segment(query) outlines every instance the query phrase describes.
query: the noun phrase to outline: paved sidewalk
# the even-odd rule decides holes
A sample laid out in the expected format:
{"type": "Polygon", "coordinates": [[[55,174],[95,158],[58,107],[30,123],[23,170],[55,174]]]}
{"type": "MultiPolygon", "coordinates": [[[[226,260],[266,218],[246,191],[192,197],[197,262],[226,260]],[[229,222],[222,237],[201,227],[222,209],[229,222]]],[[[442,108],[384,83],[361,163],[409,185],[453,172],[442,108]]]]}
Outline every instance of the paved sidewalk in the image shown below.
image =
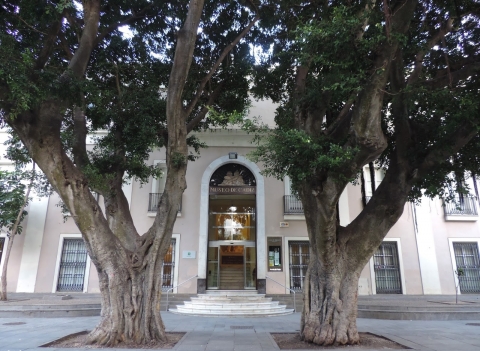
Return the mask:
{"type": "MultiPolygon", "coordinates": [[[[186,336],[177,344],[174,350],[183,351],[270,351],[278,349],[269,332],[294,332],[299,330],[300,314],[296,313],[291,315],[266,318],[193,317],[177,315],[167,312],[162,312],[162,316],[168,331],[182,331],[187,332],[186,336]]],[[[405,321],[358,319],[358,327],[360,332],[368,332],[385,336],[415,350],[430,351],[480,351],[480,326],[470,326],[465,323],[475,323],[480,321],[405,321]]],[[[73,318],[0,318],[0,351],[18,351],[22,350],[51,351],[58,350],[71,351],[88,349],[70,349],[40,348],[39,346],[69,334],[85,330],[90,330],[98,323],[99,317],[77,317],[73,318]],[[14,323],[21,322],[26,323],[17,325],[5,325],[5,323],[14,323]]],[[[113,350],[126,351],[126,349],[109,349],[113,350]]]]}

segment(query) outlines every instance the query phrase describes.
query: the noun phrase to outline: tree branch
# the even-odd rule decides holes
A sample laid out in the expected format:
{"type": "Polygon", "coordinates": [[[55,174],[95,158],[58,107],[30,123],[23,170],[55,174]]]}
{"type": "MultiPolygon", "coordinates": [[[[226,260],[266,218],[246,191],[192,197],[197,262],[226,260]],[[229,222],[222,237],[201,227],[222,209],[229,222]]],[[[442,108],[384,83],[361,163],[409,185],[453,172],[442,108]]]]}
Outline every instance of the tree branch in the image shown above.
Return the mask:
{"type": "Polygon", "coordinates": [[[105,37],[121,26],[133,23],[138,20],[147,17],[145,14],[149,8],[150,9],[153,5],[154,4],[150,4],[138,12],[136,12],[132,15],[119,22],[111,24],[98,35],[95,41],[95,46],[99,44],[105,37]]]}
{"type": "Polygon", "coordinates": [[[460,69],[449,73],[447,72],[444,73],[439,77],[423,82],[422,85],[429,89],[436,89],[445,87],[451,84],[455,84],[462,80],[466,79],[470,76],[476,72],[480,71],[480,62],[474,62],[474,63],[467,65],[460,69]]]}
{"type": "Polygon", "coordinates": [[[217,85],[217,86],[211,94],[210,94],[207,102],[201,110],[192,120],[188,122],[187,127],[187,133],[190,133],[205,117],[209,110],[208,107],[209,107],[213,104],[220,94],[224,85],[224,81],[217,85]]]}
{"type": "Polygon", "coordinates": [[[48,60],[51,54],[56,41],[58,35],[60,31],[63,18],[64,18],[63,12],[61,16],[57,21],[55,21],[52,25],[48,32],[45,39],[41,50],[35,64],[35,70],[39,70],[43,68],[48,60]]]}
{"type": "Polygon", "coordinates": [[[72,150],[73,155],[74,159],[74,163],[81,169],[86,166],[89,162],[86,147],[86,141],[88,130],[87,126],[86,121],[84,106],[75,106],[73,111],[74,123],[74,138],[72,150]]]}
{"type": "Polygon", "coordinates": [[[469,121],[465,121],[455,132],[451,134],[450,142],[443,142],[442,145],[438,145],[430,150],[413,175],[413,179],[422,179],[431,172],[434,168],[447,160],[450,156],[455,154],[471,140],[474,136],[478,134],[477,126],[469,121]]]}
{"type": "Polygon", "coordinates": [[[70,49],[63,33],[61,30],[58,36],[60,40],[60,45],[63,50],[65,53],[68,60],[70,60],[73,58],[73,54],[70,49]]]}
{"type": "Polygon", "coordinates": [[[249,31],[258,20],[259,20],[260,16],[256,5],[255,8],[256,16],[232,42],[225,48],[207,75],[203,78],[198,87],[195,95],[191,102],[187,106],[185,110],[186,116],[190,115],[195,107],[204,91],[206,85],[218,68],[228,54],[249,31]]]}
{"type": "Polygon", "coordinates": [[[85,25],[80,39],[79,46],[74,55],[68,67],[76,78],[79,78],[83,76],[86,70],[87,65],[90,59],[90,56],[96,44],[96,38],[98,30],[100,15],[100,0],[93,0],[89,1],[85,1],[83,5],[84,7],[84,15],[85,25]]]}
{"type": "MultiPolygon", "coordinates": [[[[352,171],[365,164],[376,159],[383,151],[387,146],[387,142],[381,127],[381,112],[383,104],[383,91],[387,82],[390,71],[390,66],[399,45],[398,40],[394,39],[392,34],[392,39],[382,45],[374,64],[370,80],[359,95],[353,109],[351,139],[349,145],[359,147],[359,151],[354,158],[352,171]]],[[[393,9],[391,19],[391,28],[393,34],[403,34],[407,32],[417,4],[416,0],[406,0],[398,5],[398,8],[393,9]]]]}
{"type": "Polygon", "coordinates": [[[418,52],[415,57],[415,65],[413,70],[408,79],[407,84],[410,85],[417,81],[423,69],[423,61],[424,57],[428,51],[432,49],[444,36],[452,30],[453,26],[453,19],[449,18],[443,26],[439,30],[427,43],[424,49],[418,52]]]}

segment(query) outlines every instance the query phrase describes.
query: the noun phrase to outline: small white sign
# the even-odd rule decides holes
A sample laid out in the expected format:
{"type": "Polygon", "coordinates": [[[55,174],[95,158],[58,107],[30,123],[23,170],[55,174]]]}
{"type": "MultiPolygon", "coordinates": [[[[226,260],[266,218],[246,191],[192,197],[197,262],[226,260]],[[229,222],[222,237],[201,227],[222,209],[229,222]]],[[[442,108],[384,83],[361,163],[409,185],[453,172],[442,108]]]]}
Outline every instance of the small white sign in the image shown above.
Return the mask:
{"type": "Polygon", "coordinates": [[[182,258],[196,258],[196,251],[183,251],[182,254],[182,258]]]}
{"type": "Polygon", "coordinates": [[[289,223],[287,222],[280,222],[280,228],[287,228],[289,227],[289,223]]]}

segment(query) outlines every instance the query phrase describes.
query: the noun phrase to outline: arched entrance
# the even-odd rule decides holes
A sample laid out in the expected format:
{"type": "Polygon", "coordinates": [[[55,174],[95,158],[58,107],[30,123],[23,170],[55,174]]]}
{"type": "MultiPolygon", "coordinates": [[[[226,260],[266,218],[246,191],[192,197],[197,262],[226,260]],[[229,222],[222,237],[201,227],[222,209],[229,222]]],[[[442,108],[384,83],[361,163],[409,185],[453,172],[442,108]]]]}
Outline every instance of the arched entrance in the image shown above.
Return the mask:
{"type": "Polygon", "coordinates": [[[227,163],[216,170],[210,179],[209,196],[208,250],[207,259],[207,289],[233,290],[250,289],[256,289],[256,181],[251,171],[243,165],[232,163],[227,163]]]}
{"type": "Polygon", "coordinates": [[[207,289],[256,289],[261,293],[265,293],[265,276],[266,272],[265,263],[265,228],[264,181],[257,166],[240,155],[236,160],[229,159],[228,155],[212,162],[206,169],[202,178],[200,215],[197,293],[203,293],[207,289]]]}

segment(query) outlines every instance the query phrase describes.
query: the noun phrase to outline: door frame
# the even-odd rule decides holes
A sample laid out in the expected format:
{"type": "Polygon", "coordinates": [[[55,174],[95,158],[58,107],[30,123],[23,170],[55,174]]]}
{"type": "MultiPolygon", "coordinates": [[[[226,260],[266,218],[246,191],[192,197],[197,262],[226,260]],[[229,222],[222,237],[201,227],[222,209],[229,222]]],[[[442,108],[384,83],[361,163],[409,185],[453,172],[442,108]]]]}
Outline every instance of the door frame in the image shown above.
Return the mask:
{"type": "MultiPolygon", "coordinates": [[[[453,247],[453,243],[456,242],[475,242],[477,243],[477,247],[479,251],[479,256],[480,254],[480,238],[476,237],[470,238],[455,238],[450,237],[448,239],[450,254],[452,266],[452,272],[454,279],[454,291],[456,290],[459,283],[456,275],[455,272],[457,268],[454,250],[453,247]]],[[[461,292],[459,288],[458,290],[458,294],[461,295],[461,292]]]]}
{"type": "MultiPolygon", "coordinates": [[[[245,287],[246,264],[246,260],[245,258],[246,252],[245,248],[250,247],[256,248],[256,241],[238,240],[219,240],[215,241],[208,241],[208,248],[215,247],[219,249],[222,246],[243,246],[244,248],[243,256],[244,258],[243,262],[244,286],[243,290],[255,290],[255,287],[251,289],[245,287]]],[[[221,276],[220,274],[221,270],[220,255],[220,251],[218,251],[218,263],[217,270],[218,268],[217,276],[219,277],[218,282],[218,286],[220,286],[220,282],[221,276]]],[[[216,288],[208,288],[208,283],[206,289],[207,290],[223,290],[218,287],[216,288]]],[[[258,260],[256,259],[255,263],[255,267],[258,271],[257,267],[258,265],[258,260]]],[[[208,274],[206,274],[207,278],[208,280],[208,274]]]]}
{"type": "Polygon", "coordinates": [[[221,166],[228,163],[235,163],[240,164],[248,168],[254,174],[256,181],[256,241],[257,279],[258,289],[260,293],[264,293],[266,285],[266,267],[267,269],[266,250],[265,219],[265,188],[264,179],[260,172],[259,167],[254,163],[239,155],[237,159],[230,159],[228,154],[213,161],[205,170],[202,177],[201,184],[200,214],[199,229],[198,273],[198,281],[203,280],[206,288],[208,249],[209,244],[208,236],[209,214],[209,185],[211,177],[216,170],[221,166]]]}
{"type": "MultiPolygon", "coordinates": [[[[57,293],[58,276],[59,274],[61,257],[62,257],[63,246],[65,239],[83,239],[81,234],[60,234],[57,256],[55,267],[53,283],[52,289],[52,293],[57,293]]],[[[87,250],[87,258],[86,262],[84,279],[83,288],[83,293],[86,293],[88,290],[88,285],[90,272],[91,260],[87,250]]]]}
{"type": "MultiPolygon", "coordinates": [[[[400,277],[402,288],[402,295],[406,295],[406,289],[404,269],[403,260],[403,256],[401,246],[401,242],[400,238],[384,238],[382,242],[396,242],[398,258],[399,262],[400,277]]],[[[372,292],[373,295],[376,295],[376,280],[374,268],[374,259],[373,254],[369,261],[370,271],[370,276],[372,292]]]]}

